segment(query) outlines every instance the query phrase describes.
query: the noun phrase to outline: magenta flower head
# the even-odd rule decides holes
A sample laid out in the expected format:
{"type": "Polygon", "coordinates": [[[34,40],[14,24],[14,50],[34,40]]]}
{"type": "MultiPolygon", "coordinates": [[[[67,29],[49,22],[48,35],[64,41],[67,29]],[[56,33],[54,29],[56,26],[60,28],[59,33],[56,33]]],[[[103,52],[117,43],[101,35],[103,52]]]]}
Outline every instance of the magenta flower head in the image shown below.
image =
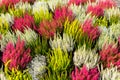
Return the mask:
{"type": "Polygon", "coordinates": [[[76,70],[72,71],[72,75],[70,76],[72,76],[72,80],[99,80],[100,76],[100,74],[97,68],[93,68],[89,70],[88,70],[86,66],[83,66],[80,71],[76,66],[75,69],[76,70]]]}
{"type": "Polygon", "coordinates": [[[108,44],[110,45],[105,45],[100,52],[100,59],[102,63],[104,68],[106,68],[107,66],[107,68],[111,67],[111,64],[114,66],[120,67],[120,52],[118,51],[118,47],[112,44],[108,44]]]}
{"type": "Polygon", "coordinates": [[[72,10],[68,9],[68,7],[64,6],[62,7],[57,7],[55,10],[54,15],[54,19],[58,20],[62,20],[60,21],[65,22],[66,19],[71,20],[69,21],[73,20],[74,16],[73,18],[73,14],[72,10]]]}
{"type": "Polygon", "coordinates": [[[14,44],[10,42],[7,44],[5,50],[3,52],[2,60],[4,63],[5,64],[9,61],[10,61],[8,65],[8,67],[11,71],[13,69],[11,68],[18,69],[24,69],[29,62],[31,61],[30,50],[30,49],[25,50],[24,45],[25,45],[23,40],[22,42],[19,37],[15,46],[14,45],[14,44]]]}
{"type": "Polygon", "coordinates": [[[99,38],[101,32],[100,31],[98,27],[94,27],[92,24],[92,19],[88,19],[83,23],[82,28],[84,33],[93,41],[99,38]]]}
{"type": "Polygon", "coordinates": [[[104,16],[104,10],[98,5],[94,5],[96,6],[89,5],[87,8],[87,13],[91,13],[92,16],[98,16],[96,17],[104,16]]]}
{"type": "Polygon", "coordinates": [[[35,28],[35,25],[34,18],[30,15],[26,13],[26,14],[23,15],[23,17],[15,17],[13,26],[12,27],[13,30],[15,31],[16,30],[20,30],[18,31],[25,32],[23,31],[27,28],[31,28],[31,29],[35,28]]]}
{"type": "Polygon", "coordinates": [[[115,0],[99,0],[98,4],[101,8],[106,9],[113,8],[111,7],[116,7],[116,5],[115,0]]]}

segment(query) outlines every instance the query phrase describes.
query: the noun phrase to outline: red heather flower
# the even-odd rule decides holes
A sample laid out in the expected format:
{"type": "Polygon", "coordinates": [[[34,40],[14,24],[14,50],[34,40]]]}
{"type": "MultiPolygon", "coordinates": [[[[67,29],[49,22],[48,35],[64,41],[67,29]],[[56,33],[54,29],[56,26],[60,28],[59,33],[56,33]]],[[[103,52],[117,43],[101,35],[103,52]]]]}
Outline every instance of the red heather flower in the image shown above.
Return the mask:
{"type": "Polygon", "coordinates": [[[100,74],[97,68],[95,68],[88,70],[86,66],[83,66],[81,70],[80,70],[76,67],[75,66],[75,71],[72,71],[72,80],[99,80],[100,74]]]}
{"type": "Polygon", "coordinates": [[[74,4],[78,5],[86,3],[89,1],[90,2],[95,2],[95,0],[69,0],[68,5],[74,4]]]}
{"type": "Polygon", "coordinates": [[[106,9],[114,7],[116,7],[116,5],[115,0],[100,0],[98,4],[101,8],[106,9]]]}
{"type": "Polygon", "coordinates": [[[98,27],[94,27],[92,24],[92,21],[93,20],[89,19],[87,20],[83,23],[82,28],[83,32],[92,40],[95,40],[99,38],[101,32],[100,31],[98,27]]]}
{"type": "Polygon", "coordinates": [[[13,69],[11,68],[18,69],[24,69],[26,67],[27,63],[31,61],[30,50],[30,49],[25,50],[24,46],[24,44],[25,46],[24,41],[20,41],[20,38],[18,38],[18,40],[16,44],[16,46],[14,46],[14,44],[10,42],[8,43],[4,52],[3,53],[2,60],[4,63],[5,64],[9,61],[11,62],[8,64],[8,68],[11,70],[13,69]]]}
{"type": "Polygon", "coordinates": [[[54,15],[54,19],[59,20],[62,22],[65,22],[66,19],[69,18],[67,19],[71,21],[72,19],[73,21],[73,15],[72,11],[68,9],[69,8],[65,6],[63,7],[59,7],[55,9],[54,15]]]}
{"type": "Polygon", "coordinates": [[[13,26],[12,27],[13,30],[21,30],[19,31],[24,32],[24,29],[29,27],[30,28],[32,29],[35,28],[35,24],[34,19],[31,15],[27,14],[26,14],[22,17],[15,17],[13,26]]]}
{"type": "Polygon", "coordinates": [[[63,23],[59,22],[59,19],[58,21],[56,20],[52,19],[54,20],[49,21],[47,20],[43,20],[40,24],[38,29],[37,30],[39,34],[46,38],[50,38],[50,37],[54,36],[54,32],[55,34],[57,29],[61,29],[62,28],[62,24],[63,23]]]}
{"type": "Polygon", "coordinates": [[[100,59],[102,62],[104,68],[108,67],[108,69],[111,65],[111,64],[115,66],[118,66],[119,68],[120,64],[120,54],[117,47],[111,44],[107,46],[105,45],[101,51],[100,52],[100,59]]]}
{"type": "Polygon", "coordinates": [[[90,5],[87,7],[87,13],[91,13],[93,17],[94,16],[98,16],[96,17],[104,16],[104,10],[98,5],[94,6],[90,5]]]}

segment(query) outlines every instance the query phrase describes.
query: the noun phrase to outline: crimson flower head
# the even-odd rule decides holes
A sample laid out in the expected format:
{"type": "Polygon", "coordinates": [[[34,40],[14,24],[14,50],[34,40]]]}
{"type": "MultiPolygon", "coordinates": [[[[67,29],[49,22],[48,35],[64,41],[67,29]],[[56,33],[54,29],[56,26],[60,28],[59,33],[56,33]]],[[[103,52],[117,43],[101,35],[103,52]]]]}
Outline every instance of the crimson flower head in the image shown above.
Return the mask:
{"type": "Polygon", "coordinates": [[[59,20],[61,20],[61,22],[65,22],[66,18],[67,19],[71,21],[73,18],[73,14],[72,10],[69,10],[68,7],[64,6],[62,7],[57,7],[55,10],[54,15],[54,19],[59,20]]]}
{"type": "Polygon", "coordinates": [[[25,45],[23,40],[22,42],[19,37],[16,44],[16,46],[14,46],[14,44],[10,42],[8,43],[3,53],[2,60],[4,63],[5,64],[9,62],[8,67],[10,70],[15,69],[24,69],[29,62],[31,61],[30,50],[31,49],[25,49],[24,46],[25,45]]]}
{"type": "Polygon", "coordinates": [[[91,2],[95,2],[95,0],[69,0],[68,5],[74,4],[78,5],[86,3],[89,1],[91,2]]]}
{"type": "Polygon", "coordinates": [[[104,9],[108,9],[113,7],[117,7],[116,6],[115,0],[100,0],[98,3],[99,6],[104,9]]]}
{"type": "Polygon", "coordinates": [[[104,16],[104,10],[98,5],[94,6],[90,5],[87,7],[87,13],[91,13],[93,17],[94,16],[98,16],[96,17],[104,16]]]}
{"type": "Polygon", "coordinates": [[[57,30],[58,29],[60,29],[61,31],[62,27],[62,23],[58,20],[52,19],[51,21],[45,20],[42,21],[39,26],[38,29],[36,29],[40,35],[46,38],[48,38],[53,37],[57,30]]]}
{"type": "Polygon", "coordinates": [[[87,20],[83,23],[82,28],[83,32],[93,41],[99,38],[101,32],[100,31],[98,27],[96,26],[95,28],[92,24],[92,20],[90,19],[87,20]]]}
{"type": "Polygon", "coordinates": [[[35,28],[35,25],[34,18],[30,15],[26,13],[26,14],[23,15],[23,17],[15,17],[14,19],[14,23],[12,27],[13,30],[15,31],[16,30],[20,30],[18,31],[24,32],[25,28],[31,28],[31,29],[35,28]]]}
{"type": "Polygon", "coordinates": [[[118,49],[119,48],[112,44],[108,44],[110,45],[105,45],[100,52],[100,59],[102,62],[104,68],[106,68],[107,66],[107,68],[111,67],[111,63],[113,66],[118,66],[119,68],[120,64],[120,54],[118,49]]]}
{"type": "Polygon", "coordinates": [[[70,76],[72,76],[72,80],[99,80],[100,74],[97,68],[93,68],[89,70],[88,70],[86,66],[83,66],[80,71],[76,66],[75,69],[76,70],[72,71],[72,75],[70,76]]]}

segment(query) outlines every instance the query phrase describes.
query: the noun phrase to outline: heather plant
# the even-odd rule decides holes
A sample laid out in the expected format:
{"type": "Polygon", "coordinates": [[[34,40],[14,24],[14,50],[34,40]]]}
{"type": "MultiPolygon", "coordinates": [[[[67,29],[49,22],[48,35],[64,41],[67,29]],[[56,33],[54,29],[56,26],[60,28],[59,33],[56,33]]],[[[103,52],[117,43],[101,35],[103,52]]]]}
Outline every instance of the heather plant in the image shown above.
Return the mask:
{"type": "Polygon", "coordinates": [[[26,41],[25,42],[25,45],[28,45],[37,40],[38,36],[36,32],[29,28],[27,29],[25,29],[23,34],[22,32],[18,30],[15,32],[17,37],[18,35],[21,39],[22,40],[26,41]]]}
{"type": "Polygon", "coordinates": [[[120,23],[116,23],[118,24],[113,24],[109,27],[111,36],[112,36],[112,38],[118,39],[119,35],[120,37],[120,32],[119,34],[120,30],[119,26],[120,28],[120,23]]]}
{"type": "Polygon", "coordinates": [[[100,72],[99,72],[97,67],[90,69],[88,69],[85,65],[79,70],[76,66],[75,68],[74,72],[73,70],[71,76],[72,80],[99,80],[100,78],[100,72]]]}
{"type": "Polygon", "coordinates": [[[105,27],[99,27],[101,31],[101,34],[97,43],[99,49],[100,49],[106,44],[107,45],[112,43],[116,43],[115,40],[115,38],[113,38],[111,32],[110,34],[110,29],[105,27]]]}
{"type": "Polygon", "coordinates": [[[42,77],[46,70],[46,64],[47,66],[46,61],[46,60],[45,56],[41,55],[38,55],[34,57],[28,65],[27,67],[29,71],[30,75],[31,73],[32,79],[33,80],[39,80],[39,77],[42,77]]]}
{"type": "Polygon", "coordinates": [[[86,14],[86,8],[84,6],[80,5],[79,6],[72,4],[73,5],[69,5],[71,6],[69,7],[72,11],[75,16],[76,20],[77,18],[82,24],[86,18],[90,18],[90,14],[86,14]]]}
{"type": "Polygon", "coordinates": [[[33,13],[32,11],[35,21],[35,22],[38,26],[39,24],[42,20],[51,20],[52,18],[52,13],[50,12],[49,11],[47,4],[45,2],[41,2],[39,1],[35,3],[34,2],[33,9],[33,13]]]}
{"type": "Polygon", "coordinates": [[[69,68],[71,60],[69,59],[71,59],[71,55],[68,54],[67,51],[63,51],[59,48],[56,48],[58,49],[54,49],[53,52],[52,50],[50,55],[49,53],[48,66],[52,73],[53,72],[54,73],[55,72],[59,72],[67,70],[69,68]]]}
{"type": "Polygon", "coordinates": [[[27,11],[27,13],[31,13],[32,8],[30,4],[26,2],[24,2],[26,3],[20,2],[16,4],[15,3],[14,8],[8,8],[8,12],[15,17],[18,17],[23,16],[27,11]]]}
{"type": "Polygon", "coordinates": [[[98,65],[99,59],[100,59],[97,53],[93,50],[87,50],[85,45],[83,46],[79,48],[77,48],[79,49],[74,52],[73,61],[75,66],[81,67],[83,65],[87,65],[85,66],[89,69],[93,68],[98,65]]]}
{"type": "Polygon", "coordinates": [[[119,50],[117,46],[113,44],[109,44],[109,45],[102,46],[104,47],[100,50],[99,55],[100,53],[100,59],[101,63],[103,66],[103,68],[108,68],[112,66],[112,65],[115,66],[119,67],[120,65],[120,55],[119,50]]]}
{"type": "Polygon", "coordinates": [[[31,49],[31,56],[34,57],[37,55],[42,54],[43,55],[47,55],[47,53],[49,49],[48,40],[45,38],[38,36],[37,39],[29,43],[31,44],[27,45],[26,46],[26,47],[31,49]]]}
{"type": "Polygon", "coordinates": [[[5,67],[8,67],[9,70],[16,69],[17,70],[21,70],[25,69],[27,64],[31,61],[30,50],[31,49],[25,49],[24,45],[25,47],[24,41],[21,41],[19,37],[18,39],[15,46],[14,45],[12,42],[8,42],[8,44],[6,46],[5,50],[3,52],[2,60],[4,64],[4,65],[9,64],[5,67]]]}
{"type": "Polygon", "coordinates": [[[105,10],[105,16],[109,22],[111,24],[109,25],[116,24],[120,21],[119,17],[120,19],[120,12],[119,8],[115,7],[105,10]],[[113,14],[113,12],[114,12],[114,13],[113,14]]]}
{"type": "Polygon", "coordinates": [[[66,52],[68,51],[63,51],[59,48],[52,50],[50,54],[47,56],[49,56],[48,63],[48,75],[47,73],[43,79],[44,80],[48,79],[51,80],[62,80],[60,79],[64,80],[68,80],[69,79],[68,74],[70,71],[69,72],[66,70],[71,70],[69,69],[71,65],[70,66],[71,60],[71,55],[72,57],[71,53],[70,55],[66,52]]]}
{"type": "Polygon", "coordinates": [[[68,0],[63,0],[65,1],[61,0],[48,0],[47,3],[50,9],[53,11],[57,8],[55,7],[61,6],[65,6],[68,2],[68,0]]]}
{"type": "Polygon", "coordinates": [[[24,16],[19,17],[15,17],[14,20],[14,25],[13,23],[12,28],[15,32],[15,30],[20,30],[21,32],[25,32],[23,31],[27,28],[35,29],[35,24],[33,16],[32,16],[27,13],[25,13],[24,16]]]}
{"type": "Polygon", "coordinates": [[[14,45],[16,43],[17,39],[16,35],[15,34],[15,33],[8,31],[5,35],[1,35],[0,44],[0,50],[3,52],[5,48],[9,41],[11,41],[14,45]]]}
{"type": "Polygon", "coordinates": [[[57,31],[60,32],[61,32],[62,28],[62,23],[54,19],[50,20],[51,21],[47,20],[44,20],[40,23],[38,29],[37,27],[37,32],[43,37],[47,39],[49,39],[49,38],[54,36],[54,35],[57,31]]]}
{"type": "Polygon", "coordinates": [[[13,22],[13,18],[9,13],[3,14],[4,13],[0,14],[0,33],[2,34],[6,34],[7,32],[8,30],[9,32],[10,27],[13,22]]]}
{"type": "Polygon", "coordinates": [[[101,80],[119,80],[120,78],[120,73],[117,68],[118,67],[109,67],[111,68],[107,68],[103,70],[101,70],[101,80]]]}
{"type": "Polygon", "coordinates": [[[59,35],[61,34],[57,34],[55,35],[53,41],[51,38],[49,42],[49,43],[51,47],[53,50],[59,48],[60,46],[61,50],[65,51],[63,50],[65,50],[69,51],[67,52],[73,51],[75,42],[74,41],[72,38],[73,37],[68,36],[67,34],[63,33],[63,38],[59,35]]]}
{"type": "Polygon", "coordinates": [[[22,71],[14,69],[13,69],[10,71],[7,66],[8,64],[8,62],[5,66],[5,69],[4,69],[6,77],[7,80],[32,80],[32,78],[30,74],[29,74],[27,69],[22,71]]]}

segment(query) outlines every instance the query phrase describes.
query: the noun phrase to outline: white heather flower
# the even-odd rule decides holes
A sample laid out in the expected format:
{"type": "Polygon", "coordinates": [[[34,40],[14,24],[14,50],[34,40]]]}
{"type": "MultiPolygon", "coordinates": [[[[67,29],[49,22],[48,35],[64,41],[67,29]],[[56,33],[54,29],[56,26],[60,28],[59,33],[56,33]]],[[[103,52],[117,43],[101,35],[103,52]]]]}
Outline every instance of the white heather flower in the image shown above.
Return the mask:
{"type": "Polygon", "coordinates": [[[39,55],[34,58],[32,60],[27,67],[29,70],[29,72],[32,76],[33,80],[39,80],[37,76],[41,76],[45,73],[46,69],[45,70],[46,66],[46,60],[45,56],[39,55]]]}
{"type": "Polygon", "coordinates": [[[67,52],[73,51],[74,46],[74,42],[72,38],[73,37],[71,37],[64,33],[63,35],[63,39],[60,35],[55,35],[53,40],[50,39],[49,44],[50,42],[50,45],[53,50],[59,48],[59,47],[64,51],[65,50],[69,51],[67,52]]]}
{"type": "Polygon", "coordinates": [[[118,24],[112,24],[110,27],[110,33],[114,38],[118,39],[118,38],[120,35],[120,23],[116,23],[118,24]]]}
{"type": "Polygon", "coordinates": [[[0,71],[0,80],[7,80],[5,75],[2,69],[4,68],[1,68],[0,71]]]}
{"type": "Polygon", "coordinates": [[[105,27],[99,27],[101,31],[101,34],[98,41],[98,46],[100,50],[105,44],[107,45],[108,44],[115,43],[115,39],[114,39],[112,34],[110,33],[110,29],[105,27]]]}
{"type": "Polygon", "coordinates": [[[78,49],[78,50],[74,52],[74,54],[73,61],[75,66],[79,66],[82,67],[80,66],[85,65],[89,68],[87,69],[95,68],[93,67],[97,66],[98,60],[99,62],[99,57],[97,53],[94,52],[96,51],[88,50],[86,49],[85,45],[79,48],[78,49]]]}
{"type": "Polygon", "coordinates": [[[41,9],[45,11],[45,12],[48,11],[48,6],[46,2],[41,1],[38,1],[34,2],[34,3],[32,7],[32,13],[35,14],[35,13],[40,11],[41,9]]]}
{"type": "Polygon", "coordinates": [[[22,10],[23,12],[28,11],[29,11],[33,8],[32,7],[29,3],[26,2],[24,3],[20,1],[20,2],[15,5],[15,9],[22,10]]]}
{"type": "Polygon", "coordinates": [[[54,11],[57,6],[63,6],[67,4],[69,0],[63,0],[65,1],[61,0],[48,0],[47,2],[51,10],[54,11]]]}
{"type": "Polygon", "coordinates": [[[120,73],[117,69],[117,67],[112,67],[110,68],[106,68],[106,69],[101,71],[101,80],[120,80],[120,73]]]}
{"type": "Polygon", "coordinates": [[[106,9],[105,12],[105,16],[106,16],[109,21],[112,16],[116,16],[120,18],[120,9],[117,7],[113,7],[109,9],[106,9]]]}
{"type": "Polygon", "coordinates": [[[78,19],[82,24],[86,19],[91,18],[92,18],[90,13],[88,14],[86,14],[86,6],[80,5],[78,6],[74,4],[72,4],[71,3],[70,8],[74,14],[77,20],[78,19]]]}
{"type": "Polygon", "coordinates": [[[29,44],[37,39],[38,36],[36,32],[35,34],[35,31],[34,31],[29,28],[27,29],[25,29],[23,34],[21,31],[17,30],[16,33],[17,36],[21,36],[19,37],[27,43],[25,44],[29,44]]]}
{"type": "Polygon", "coordinates": [[[17,39],[16,35],[12,32],[8,31],[5,35],[2,35],[2,39],[0,39],[0,50],[3,51],[6,46],[6,44],[10,41],[15,44],[17,39]]]}

